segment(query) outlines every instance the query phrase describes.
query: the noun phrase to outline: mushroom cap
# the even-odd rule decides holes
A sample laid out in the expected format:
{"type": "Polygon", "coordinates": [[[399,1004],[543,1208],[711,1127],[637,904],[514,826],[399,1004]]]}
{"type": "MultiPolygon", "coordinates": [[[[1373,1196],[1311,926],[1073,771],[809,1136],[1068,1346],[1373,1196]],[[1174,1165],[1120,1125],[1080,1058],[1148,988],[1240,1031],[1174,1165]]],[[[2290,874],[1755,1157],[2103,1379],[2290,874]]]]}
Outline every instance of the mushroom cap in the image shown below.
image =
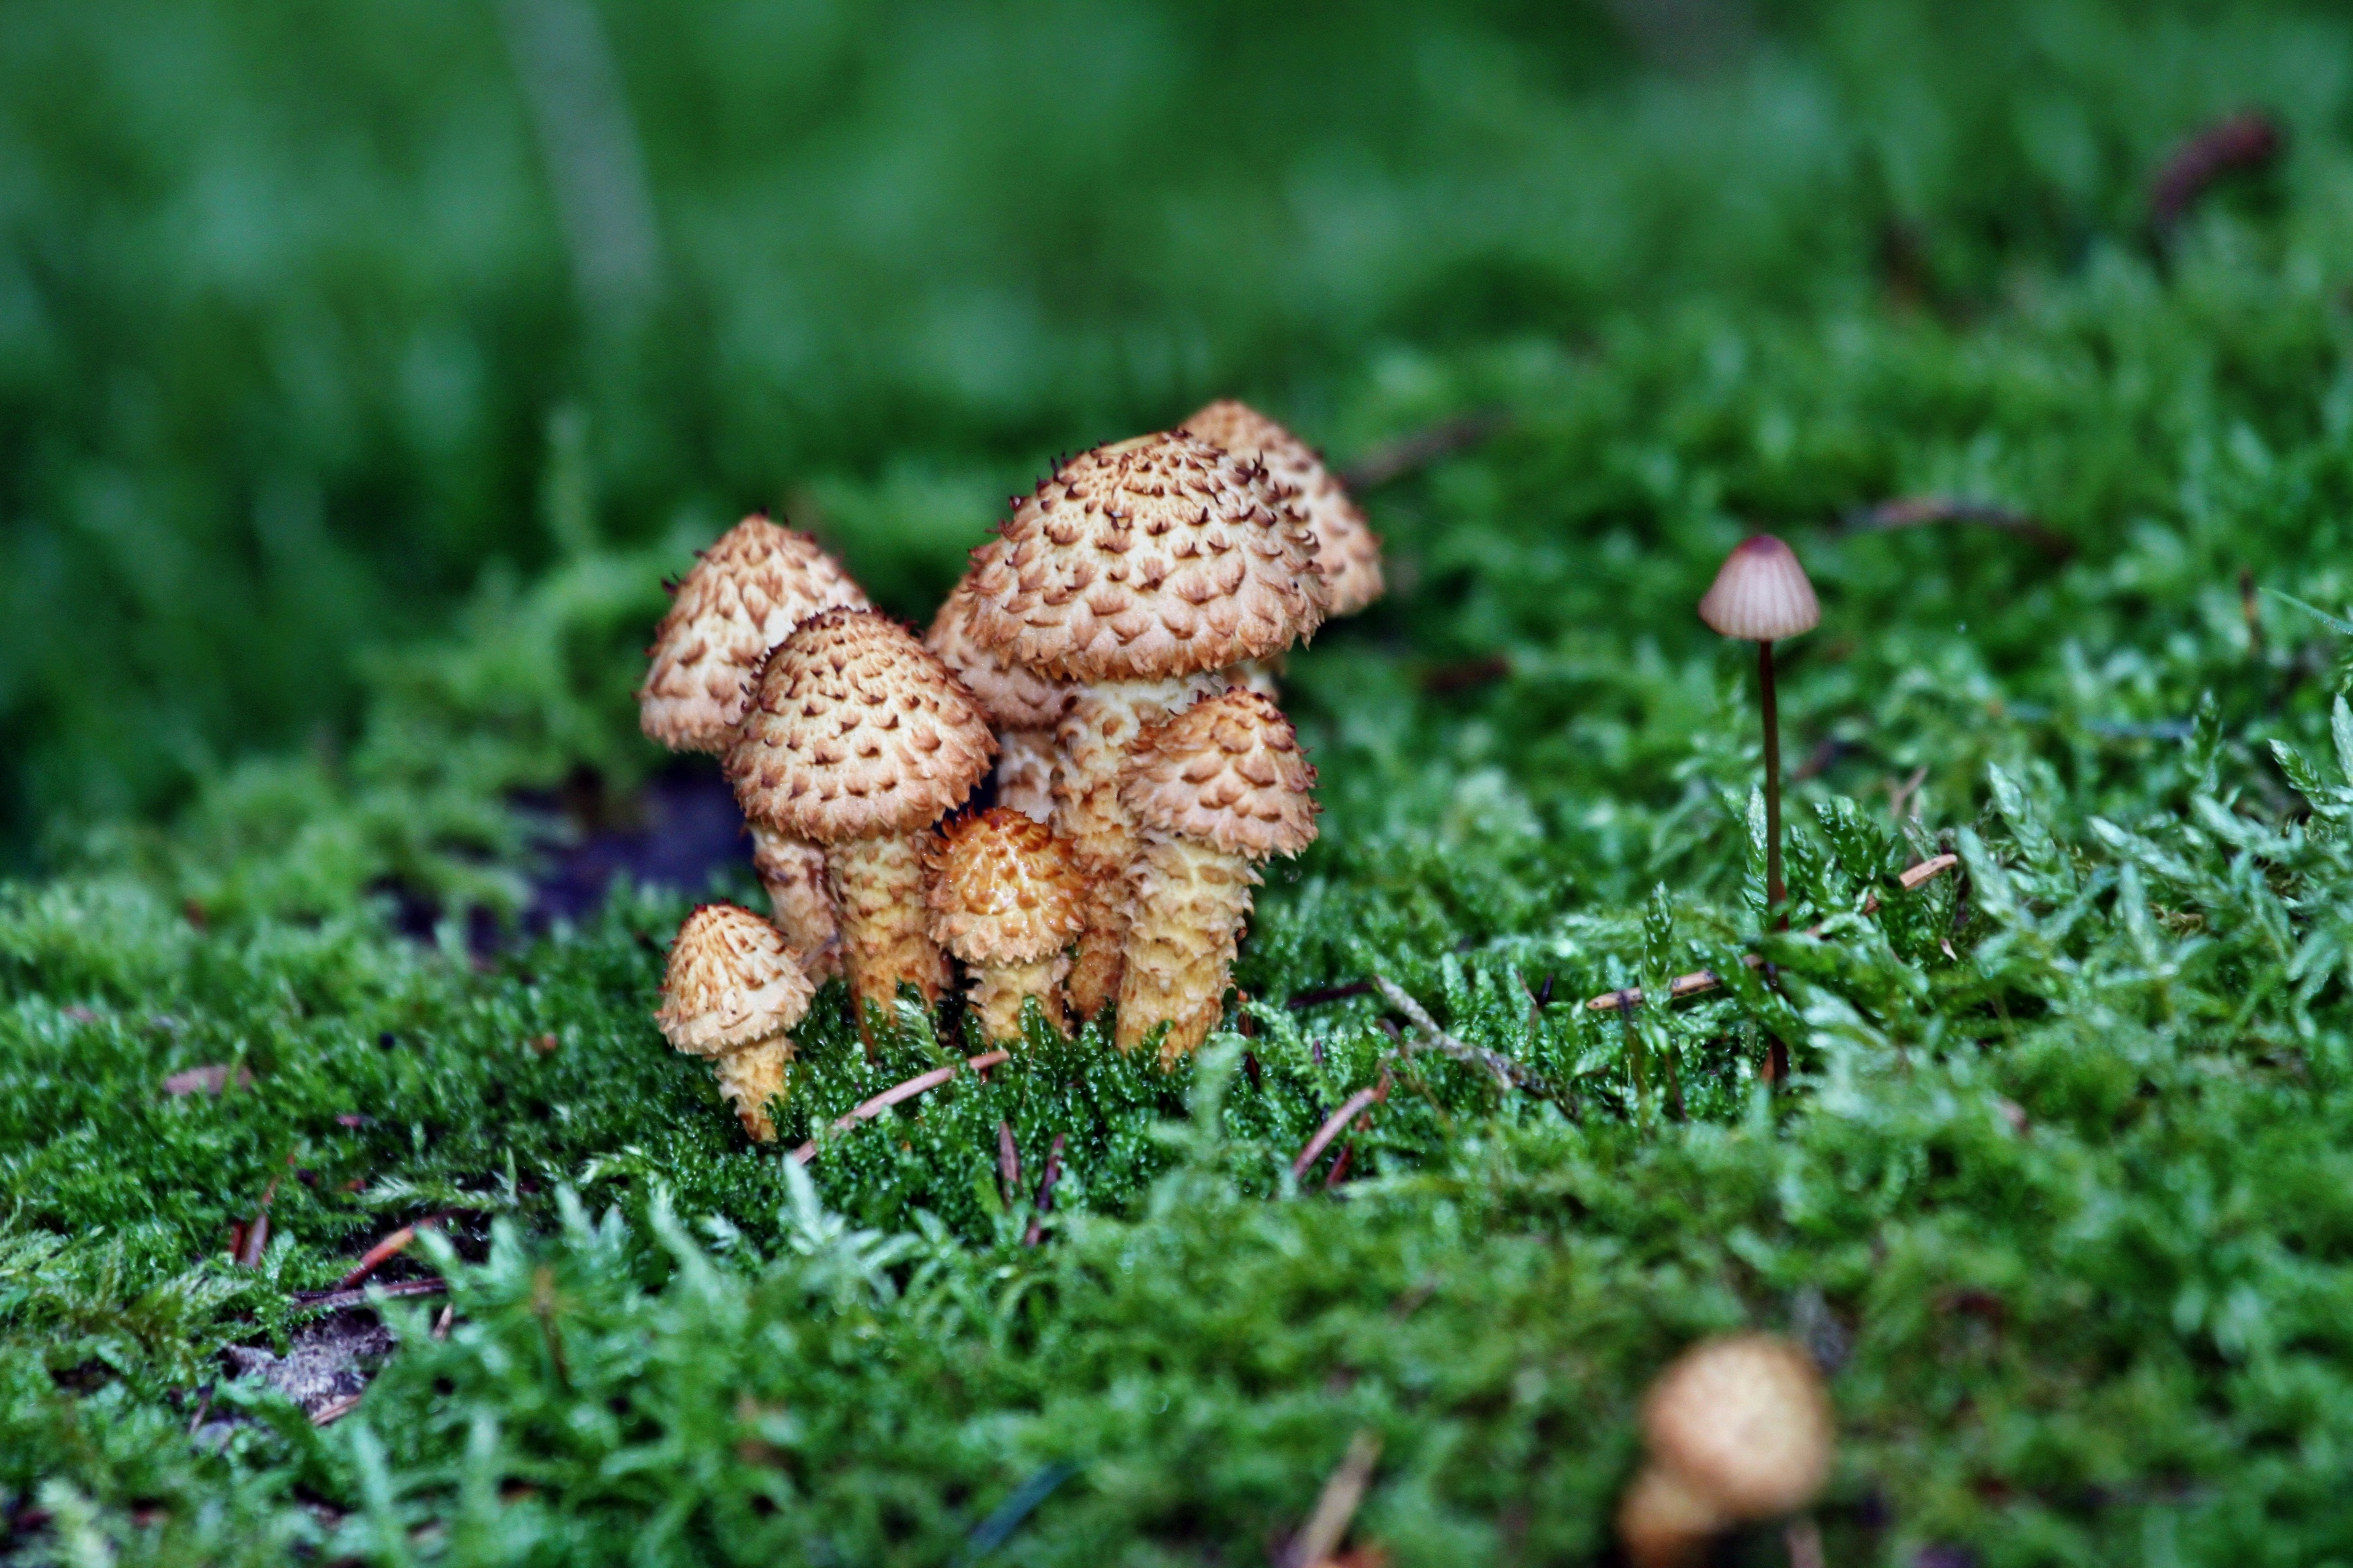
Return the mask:
{"type": "Polygon", "coordinates": [[[925,645],[966,687],[979,701],[995,727],[1006,730],[1048,730],[1058,722],[1072,696],[1071,688],[982,645],[972,636],[973,577],[1002,548],[1002,541],[994,541],[973,553],[974,565],[944,602],[925,637],[925,645]]]}
{"type": "Polygon", "coordinates": [[[1291,722],[1271,700],[1248,688],[1237,687],[1201,698],[1181,712],[1147,726],[1139,733],[1123,767],[1120,799],[1142,826],[1253,858],[1296,854],[1315,838],[1314,769],[1305,761],[1291,722]]]}
{"type": "Polygon", "coordinates": [[[678,585],[673,603],[656,627],[647,677],[638,691],[641,731],[671,751],[723,752],[744,709],[763,658],[802,620],[829,606],[866,606],[866,595],[808,535],[778,526],[757,512],[746,518],[705,551],[678,585]]]}
{"type": "Polygon", "coordinates": [[[1238,400],[1221,399],[1210,403],[1187,419],[1179,428],[1238,456],[1261,461],[1276,482],[1295,491],[1295,505],[1318,542],[1316,563],[1329,588],[1331,618],[1356,614],[1380,597],[1385,589],[1379,537],[1371,531],[1362,510],[1314,449],[1286,427],[1238,400]]]}
{"type": "Polygon", "coordinates": [[[803,1019],[814,994],[797,956],[770,922],[738,906],[721,903],[699,906],[683,921],[669,951],[657,1022],[667,1040],[680,1051],[706,1056],[722,1055],[783,1034],[803,1019]]]}
{"type": "Polygon", "coordinates": [[[1774,535],[1759,534],[1746,539],[1732,551],[1699,605],[1699,616],[1710,627],[1727,637],[1769,642],[1801,634],[1820,625],[1820,610],[1813,587],[1791,548],[1774,535]]]}
{"type": "Polygon", "coordinates": [[[1002,545],[972,573],[972,634],[983,646],[1061,679],[1083,682],[1166,679],[1219,668],[1285,649],[1320,626],[1329,602],[1328,587],[1314,568],[1314,537],[1260,466],[1180,432],[1146,435],[1088,451],[1059,468],[1001,525],[1002,545]]]}
{"type": "Polygon", "coordinates": [[[1642,1421],[1652,1456],[1702,1497],[1735,1519],[1767,1519],[1801,1508],[1818,1493],[1829,1472],[1835,1438],[1832,1415],[1818,1370],[1802,1348],[1774,1335],[1746,1333],[1710,1339],[1690,1349],[1661,1375],[1644,1399],[1642,1421]]]}
{"type": "Polygon", "coordinates": [[[905,627],[873,610],[838,608],[812,616],[768,655],[724,766],[744,815],[822,844],[910,832],[928,825],[960,803],[987,772],[996,745],[986,717],[970,693],[905,627]]]}
{"type": "Polygon", "coordinates": [[[1065,841],[1045,826],[1008,807],[996,806],[952,819],[932,854],[933,879],[928,893],[932,938],[965,963],[977,964],[1032,963],[1059,952],[1080,934],[1085,924],[1083,903],[1088,880],[1065,841]]]}

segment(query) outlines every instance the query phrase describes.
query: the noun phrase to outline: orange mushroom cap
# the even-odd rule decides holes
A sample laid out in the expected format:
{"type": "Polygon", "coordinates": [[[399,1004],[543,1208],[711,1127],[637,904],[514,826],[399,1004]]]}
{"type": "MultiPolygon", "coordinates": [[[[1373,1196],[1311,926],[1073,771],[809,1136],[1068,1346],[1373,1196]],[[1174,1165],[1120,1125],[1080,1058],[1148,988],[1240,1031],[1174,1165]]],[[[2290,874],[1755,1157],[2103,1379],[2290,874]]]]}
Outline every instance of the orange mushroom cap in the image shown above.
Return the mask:
{"type": "Polygon", "coordinates": [[[928,896],[933,938],[964,962],[977,964],[1034,963],[1067,946],[1083,930],[1086,879],[1065,841],[1042,824],[1009,808],[998,806],[951,819],[931,856],[933,879],[928,896]]]}
{"type": "Polygon", "coordinates": [[[1266,697],[1238,686],[1219,694],[1202,697],[1183,711],[1143,729],[1123,770],[1120,798],[1142,826],[1253,858],[1296,854],[1315,838],[1314,769],[1305,760],[1290,721],[1266,697]]]}
{"type": "Polygon", "coordinates": [[[667,1040],[679,1051],[705,1056],[720,1055],[785,1034],[805,1016],[815,993],[797,957],[772,924],[741,907],[722,903],[697,907],[682,922],[668,955],[657,1022],[667,1040]]]}
{"type": "Polygon", "coordinates": [[[1179,429],[1242,458],[1261,461],[1277,484],[1293,491],[1296,506],[1317,541],[1316,567],[1328,584],[1331,617],[1354,615],[1380,597],[1385,589],[1379,539],[1370,529],[1363,512],[1313,448],[1284,426],[1238,400],[1223,399],[1210,403],[1186,420],[1179,429]]]}

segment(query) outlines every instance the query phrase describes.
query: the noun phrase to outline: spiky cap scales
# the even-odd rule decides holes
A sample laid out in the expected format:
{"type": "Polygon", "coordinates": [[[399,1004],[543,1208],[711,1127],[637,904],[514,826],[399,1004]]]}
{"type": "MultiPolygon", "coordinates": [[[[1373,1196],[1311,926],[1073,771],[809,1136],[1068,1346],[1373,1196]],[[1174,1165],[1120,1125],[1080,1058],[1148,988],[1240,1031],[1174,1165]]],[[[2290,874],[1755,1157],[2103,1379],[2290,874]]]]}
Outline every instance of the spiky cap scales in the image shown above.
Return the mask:
{"type": "Polygon", "coordinates": [[[803,622],[767,658],[724,766],[745,816],[825,844],[914,831],[959,805],[988,768],[995,743],[986,717],[970,693],[905,627],[873,610],[833,609],[803,622]]]}
{"type": "Polygon", "coordinates": [[[649,737],[672,751],[723,752],[744,710],[753,682],[765,656],[807,617],[830,606],[866,606],[865,594],[814,540],[754,513],[706,549],[679,584],[674,601],[656,628],[648,673],[638,692],[641,730],[649,737]]]}
{"type": "Polygon", "coordinates": [[[1775,536],[1758,533],[1745,540],[1732,551],[1699,606],[1701,618],[1722,636],[1746,640],[1774,641],[1810,631],[1820,624],[1820,607],[1810,580],[1790,547],[1775,536]]]}
{"type": "Polygon", "coordinates": [[[786,1033],[805,1016],[814,992],[798,961],[774,926],[751,911],[724,903],[699,906],[681,924],[668,956],[657,1022],[667,1040],[680,1051],[706,1056],[724,1054],[786,1033]]]}
{"type": "Polygon", "coordinates": [[[951,820],[933,855],[933,880],[928,893],[932,936],[958,958],[974,964],[1035,963],[1068,946],[1083,930],[1087,880],[1067,844],[1047,826],[1001,805],[951,820]]]}
{"type": "Polygon", "coordinates": [[[1791,1511],[1810,1501],[1828,1476],[1835,1438],[1831,1414],[1818,1370],[1802,1348],[1777,1336],[1749,1333],[1703,1341],[1668,1367],[1644,1398],[1642,1422],[1652,1457],[1696,1493],[1732,1519],[1763,1519],[1791,1511]]]}
{"type": "Polygon", "coordinates": [[[1267,698],[1244,687],[1201,698],[1182,712],[1145,728],[1134,742],[1122,775],[1121,800],[1142,826],[1253,858],[1296,854],[1315,837],[1314,770],[1305,760],[1290,721],[1267,698]]]}
{"type": "Polygon", "coordinates": [[[1261,462],[1276,483],[1294,492],[1295,504],[1319,544],[1315,564],[1328,585],[1332,618],[1354,615],[1382,596],[1384,583],[1379,537],[1371,531],[1361,510],[1314,449],[1286,427],[1238,400],[1221,399],[1208,405],[1186,420],[1180,429],[1238,456],[1261,462]]]}
{"type": "Polygon", "coordinates": [[[982,645],[972,634],[973,579],[1001,551],[1003,541],[996,541],[973,553],[973,566],[944,600],[925,637],[925,646],[966,685],[997,728],[1008,730],[1043,730],[1052,728],[1071,702],[1071,688],[982,645]]]}
{"type": "Polygon", "coordinates": [[[1280,651],[1314,632],[1329,605],[1328,588],[1314,568],[1314,537],[1256,464],[1189,436],[1174,432],[1145,436],[1091,450],[1065,464],[1020,503],[1002,530],[1003,546],[973,574],[972,633],[982,645],[1064,679],[1090,682],[1165,679],[1219,668],[1280,651]]]}

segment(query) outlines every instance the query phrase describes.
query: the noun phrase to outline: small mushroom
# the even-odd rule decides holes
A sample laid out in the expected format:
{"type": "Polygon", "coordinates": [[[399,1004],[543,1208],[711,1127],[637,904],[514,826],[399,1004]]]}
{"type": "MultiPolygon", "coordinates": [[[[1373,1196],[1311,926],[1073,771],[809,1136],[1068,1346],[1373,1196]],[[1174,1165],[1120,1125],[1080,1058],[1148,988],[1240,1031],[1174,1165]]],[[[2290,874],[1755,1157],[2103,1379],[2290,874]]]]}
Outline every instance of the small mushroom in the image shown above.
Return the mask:
{"type": "MultiPolygon", "coordinates": [[[[746,518],[703,552],[677,587],[674,602],[656,628],[648,673],[638,692],[641,730],[671,751],[723,753],[732,742],[762,660],[800,622],[829,606],[866,607],[866,595],[810,536],[778,526],[757,512],[746,518]]],[[[756,821],[752,824],[754,863],[788,942],[802,953],[813,978],[823,979],[840,971],[836,920],[818,847],[756,821]]]]}
{"type": "Polygon", "coordinates": [[[775,926],[748,910],[726,903],[700,906],[682,923],[670,949],[657,1022],[668,1042],[677,1050],[710,1060],[723,1094],[733,1103],[745,1130],[756,1142],[774,1142],[778,1134],[766,1107],[783,1088],[784,1068],[795,1051],[789,1032],[806,1015],[814,992],[799,961],[775,926]]]}
{"type": "Polygon", "coordinates": [[[1731,552],[1697,610],[1703,621],[1722,636],[1757,643],[1763,731],[1767,847],[1767,901],[1785,929],[1787,924],[1781,846],[1780,757],[1773,642],[1814,629],[1821,615],[1813,587],[1791,549],[1776,536],[1758,534],[1745,540],[1731,552]]]}
{"type": "Polygon", "coordinates": [[[1082,930],[1085,878],[1065,843],[1048,827],[1012,808],[1001,805],[953,818],[944,827],[934,856],[929,900],[932,937],[971,970],[967,992],[983,1030],[993,1039],[1019,1038],[1024,1002],[1034,996],[1055,1028],[1067,1029],[1060,987],[1071,964],[1066,950],[1082,930]]]}
{"type": "Polygon", "coordinates": [[[1710,1537],[1732,1526],[1789,1515],[1811,1504],[1827,1479],[1835,1447],[1834,1421],[1819,1373],[1803,1349],[1777,1336],[1751,1333],[1714,1338],[1693,1347],[1663,1372],[1646,1395],[1641,1415],[1650,1462],[1621,1500],[1617,1523],[1630,1560],[1640,1568],[1663,1568],[1698,1561],[1710,1537]]]}
{"type": "Polygon", "coordinates": [[[1053,808],[1052,782],[1055,756],[1055,727],[1071,702],[1071,688],[980,645],[971,635],[972,578],[1002,545],[994,541],[973,553],[974,566],[943,603],[925,637],[925,644],[979,700],[996,730],[998,750],[996,775],[996,801],[1040,823],[1050,821],[1053,808]]]}
{"type": "Polygon", "coordinates": [[[934,822],[961,803],[987,771],[994,747],[986,717],[965,689],[905,627],[873,610],[831,609],[803,622],[766,659],[725,766],[745,816],[825,847],[828,875],[838,907],[844,963],[862,1035],[870,1029],[869,1009],[891,1007],[902,984],[913,984],[934,1003],[947,982],[945,963],[926,930],[923,861],[934,822]]]}
{"type": "Polygon", "coordinates": [[[1313,448],[1284,426],[1238,400],[1221,399],[1208,404],[1186,420],[1179,429],[1246,459],[1261,462],[1277,485],[1287,489],[1317,542],[1316,565],[1328,585],[1330,619],[1355,615],[1379,598],[1385,590],[1379,537],[1371,531],[1362,511],[1313,448]]]}
{"type": "Polygon", "coordinates": [[[1124,771],[1121,799],[1143,829],[1145,842],[1135,874],[1135,907],[1127,942],[1115,1042],[1131,1050],[1164,1021],[1170,1026],[1160,1053],[1165,1063],[1196,1050],[1219,1018],[1224,991],[1264,859],[1296,854],[1315,838],[1314,772],[1302,754],[1292,724],[1266,697],[1237,686],[1145,729],[1124,771]]]}
{"type": "Polygon", "coordinates": [[[1016,508],[998,544],[970,575],[972,637],[1009,661],[1075,684],[1071,704],[1058,727],[1055,821],[1091,879],[1087,925],[1067,988],[1073,1009],[1090,1018],[1117,994],[1131,894],[1126,879],[1141,842],[1118,792],[1125,751],[1142,727],[1225,687],[1229,666],[1277,655],[1316,629],[1328,602],[1328,588],[1314,569],[1315,541],[1260,467],[1183,433],[1159,433],[1095,448],[1062,466],[1016,508]]]}

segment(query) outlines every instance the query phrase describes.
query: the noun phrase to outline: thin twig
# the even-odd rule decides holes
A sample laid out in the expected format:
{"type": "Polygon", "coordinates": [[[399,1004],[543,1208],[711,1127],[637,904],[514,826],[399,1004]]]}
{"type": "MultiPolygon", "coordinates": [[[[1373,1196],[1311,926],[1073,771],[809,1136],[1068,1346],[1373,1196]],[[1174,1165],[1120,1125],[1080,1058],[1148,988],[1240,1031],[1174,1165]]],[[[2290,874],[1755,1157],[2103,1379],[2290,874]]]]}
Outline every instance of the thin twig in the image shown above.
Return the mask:
{"type": "MultiPolygon", "coordinates": [[[[1907,892],[1959,864],[1957,855],[1942,854],[1907,868],[1897,878],[1902,888],[1907,892]]],[[[1714,989],[1724,983],[1714,971],[1704,969],[1675,977],[1669,983],[1668,1000],[1672,1001],[1714,989]]],[[[1588,1009],[1600,1012],[1642,1005],[1646,998],[1642,988],[1631,987],[1602,993],[1588,1000],[1588,1009]]],[[[1876,912],[1881,906],[1875,894],[1867,895],[1859,912],[1867,915],[1876,912]]],[[[1751,968],[1763,968],[1767,961],[1757,954],[1744,955],[1743,963],[1751,968]]],[[[1822,926],[1818,923],[1799,934],[1818,939],[1822,935],[1822,926]]]]}
{"type": "Polygon", "coordinates": [[[1042,1238],[1042,1219],[1051,1212],[1053,1193],[1062,1169],[1062,1155],[1066,1142],[1065,1134],[1058,1133],[1050,1143],[1031,1222],[1025,1233],[1023,1242],[1026,1247],[1036,1247],[1042,1238]]]}
{"type": "Polygon", "coordinates": [[[1392,1007],[1403,1015],[1422,1037],[1402,1048],[1409,1052],[1427,1045],[1455,1059],[1478,1063],[1494,1074],[1504,1088],[1512,1088],[1517,1081],[1516,1067],[1500,1054],[1471,1045],[1441,1029],[1417,1000],[1388,978],[1377,974],[1371,977],[1373,984],[1392,1007]]]}
{"type": "MultiPolygon", "coordinates": [[[[911,1079],[867,1100],[831,1123],[830,1132],[840,1132],[880,1115],[883,1110],[952,1080],[959,1072],[968,1068],[977,1072],[1009,1059],[1010,1052],[1001,1049],[977,1055],[911,1079]]],[[[813,1139],[791,1151],[789,1157],[805,1164],[813,1160],[819,1147],[813,1139]]]]}
{"type": "Polygon", "coordinates": [[[1941,495],[1926,495],[1895,499],[1851,513],[1842,521],[1853,531],[1885,531],[1941,523],[1967,523],[1992,528],[2029,542],[2055,560],[2065,560],[2074,552],[2073,542],[2033,518],[1996,504],[1941,495]]]}
{"type": "Polygon", "coordinates": [[[1284,1555],[1285,1568],[1316,1568],[1330,1559],[1345,1536],[1367,1490],[1382,1447],[1378,1435],[1367,1429],[1360,1429],[1353,1435],[1346,1452],[1323,1488],[1314,1510],[1284,1555]]]}
{"type": "Polygon", "coordinates": [[[297,1292],[293,1303],[303,1310],[335,1311],[368,1305],[371,1295],[394,1299],[445,1294],[448,1288],[447,1280],[436,1276],[383,1285],[372,1285],[356,1289],[331,1291],[313,1294],[297,1292]]]}
{"type": "Polygon", "coordinates": [[[312,1426],[322,1427],[348,1415],[360,1405],[364,1397],[364,1394],[355,1394],[333,1400],[311,1413],[310,1418],[312,1426]]]}
{"type": "Polygon", "coordinates": [[[2152,184],[2149,201],[2149,230],[2160,243],[2169,238],[2180,221],[2218,180],[2231,173],[2262,168],[2275,160],[2284,149],[2286,135],[2278,122],[2263,112],[2241,110],[2201,129],[2170,154],[2152,184]]]}
{"type": "Polygon", "coordinates": [[[1377,987],[1369,981],[1359,981],[1351,983],[1313,989],[1294,994],[1285,1003],[1286,1008],[1295,1010],[1314,1006],[1373,993],[1377,987]]]}
{"type": "Polygon", "coordinates": [[[1008,1206],[1016,1200],[1021,1183],[1021,1168],[1018,1147],[1008,1122],[1001,1120],[998,1128],[998,1163],[1001,1189],[1005,1201],[1008,1206]]]}
{"type": "Polygon", "coordinates": [[[1456,453],[1480,445],[1506,428],[1512,420],[1507,411],[1491,408],[1458,416],[1373,447],[1336,469],[1336,476],[1348,490],[1362,491],[1377,488],[1456,453]]]}
{"type": "Polygon", "coordinates": [[[448,1216],[445,1214],[431,1215],[393,1231],[375,1244],[360,1258],[353,1268],[335,1285],[336,1290],[350,1290],[355,1289],[378,1268],[414,1242],[419,1229],[432,1227],[448,1216]]]}
{"type": "Polygon", "coordinates": [[[1356,1115],[1386,1099],[1389,1089],[1389,1076],[1385,1068],[1377,1084],[1359,1090],[1348,1098],[1320,1127],[1294,1161],[1293,1168],[1295,1177],[1303,1177],[1315,1163],[1330,1144],[1356,1115]]]}

